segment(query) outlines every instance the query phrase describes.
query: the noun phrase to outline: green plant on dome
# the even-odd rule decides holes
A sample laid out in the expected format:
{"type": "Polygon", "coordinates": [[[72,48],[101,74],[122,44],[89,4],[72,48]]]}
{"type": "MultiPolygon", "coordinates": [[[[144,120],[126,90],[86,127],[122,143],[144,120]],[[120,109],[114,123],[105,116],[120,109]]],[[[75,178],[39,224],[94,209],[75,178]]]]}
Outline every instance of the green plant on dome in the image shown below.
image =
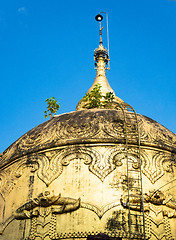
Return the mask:
{"type": "Polygon", "coordinates": [[[111,102],[112,103],[114,99],[114,93],[112,92],[107,92],[106,95],[103,95],[101,91],[101,84],[97,83],[99,84],[96,84],[92,91],[89,93],[85,93],[87,94],[83,97],[82,101],[86,103],[81,107],[88,109],[97,108],[108,108],[111,102]]]}
{"type": "Polygon", "coordinates": [[[47,118],[49,116],[51,118],[56,114],[60,107],[60,103],[58,103],[56,99],[53,97],[49,98],[51,99],[48,98],[44,101],[47,102],[47,109],[48,110],[44,111],[45,116],[44,114],[44,118],[47,118]]]}
{"type": "Polygon", "coordinates": [[[112,102],[113,102],[114,98],[114,93],[112,92],[107,92],[105,96],[103,96],[104,98],[104,102],[103,103],[105,106],[112,102]]]}

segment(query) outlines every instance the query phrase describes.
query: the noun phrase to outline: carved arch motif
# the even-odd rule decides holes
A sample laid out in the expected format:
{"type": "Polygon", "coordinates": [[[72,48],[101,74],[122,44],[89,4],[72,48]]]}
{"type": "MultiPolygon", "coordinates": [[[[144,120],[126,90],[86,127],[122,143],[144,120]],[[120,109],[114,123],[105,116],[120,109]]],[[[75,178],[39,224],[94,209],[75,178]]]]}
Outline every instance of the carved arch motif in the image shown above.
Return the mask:
{"type": "Polygon", "coordinates": [[[51,160],[43,154],[38,154],[36,157],[36,161],[37,161],[39,165],[39,169],[37,173],[38,177],[48,186],[56,179],[62,174],[64,166],[68,166],[72,160],[79,158],[84,160],[84,164],[89,165],[94,160],[92,159],[96,159],[100,157],[100,155],[97,151],[88,149],[86,148],[75,147],[71,148],[67,148],[62,150],[51,158],[51,160]]]}
{"type": "Polygon", "coordinates": [[[157,240],[165,239],[169,240],[173,240],[172,234],[171,232],[171,228],[169,220],[167,217],[163,217],[163,219],[159,221],[156,221],[155,219],[148,215],[145,215],[145,222],[146,238],[149,239],[153,238],[153,237],[157,240]],[[161,229],[161,231],[162,232],[158,233],[160,231],[157,231],[161,229]],[[162,230],[164,227],[164,231],[162,230]]]}
{"type": "Polygon", "coordinates": [[[175,162],[176,156],[173,154],[169,152],[168,153],[166,152],[156,151],[151,158],[148,157],[146,153],[143,152],[142,156],[143,162],[142,171],[143,173],[153,184],[162,177],[165,173],[166,172],[173,172],[173,166],[176,166],[175,162]]]}
{"type": "Polygon", "coordinates": [[[115,168],[122,165],[122,161],[117,159],[119,158],[118,154],[124,155],[123,154],[124,147],[114,147],[109,149],[103,154],[96,150],[91,148],[79,147],[72,147],[70,148],[66,148],[62,150],[51,158],[51,160],[50,160],[43,154],[39,154],[35,155],[35,159],[38,163],[39,167],[37,174],[40,179],[48,186],[56,179],[62,174],[64,166],[66,166],[65,167],[69,165],[71,161],[78,158],[83,160],[84,164],[88,165],[88,169],[102,181],[106,178],[106,176],[112,172],[115,168]]]}
{"type": "Polygon", "coordinates": [[[30,168],[31,173],[32,172],[35,172],[38,168],[38,167],[36,163],[37,162],[27,161],[26,162],[26,158],[22,158],[21,161],[16,164],[15,164],[10,167],[6,169],[1,170],[0,175],[0,193],[4,200],[5,200],[8,195],[12,190],[16,184],[17,180],[21,177],[23,173],[26,168],[30,168]]]}
{"type": "Polygon", "coordinates": [[[84,164],[88,165],[88,169],[102,181],[106,178],[106,176],[112,172],[116,167],[122,165],[121,161],[117,159],[117,154],[124,152],[122,147],[119,148],[115,147],[109,149],[103,154],[91,148],[81,147],[69,147],[61,150],[57,153],[50,159],[46,155],[42,153],[34,154],[29,155],[31,156],[21,158],[17,164],[13,164],[12,166],[5,169],[0,172],[0,190],[1,194],[4,199],[13,188],[16,183],[17,179],[21,177],[24,171],[24,169],[29,167],[31,170],[31,172],[35,172],[37,169],[37,174],[38,178],[44,182],[48,186],[56,179],[62,174],[64,166],[68,166],[72,160],[79,158],[83,160],[84,164]]]}
{"type": "MultiPolygon", "coordinates": [[[[87,165],[89,170],[102,181],[113,171],[127,162],[124,162],[126,158],[126,151],[124,145],[119,145],[117,146],[103,146],[107,149],[103,154],[96,150],[91,147],[68,147],[58,151],[51,159],[47,157],[44,153],[32,154],[30,156],[21,158],[19,162],[5,169],[0,171],[0,192],[4,200],[8,194],[13,188],[16,183],[17,179],[22,176],[25,168],[30,168],[32,173],[37,170],[37,174],[38,178],[44,182],[48,186],[63,173],[63,168],[69,165],[71,161],[78,158],[82,160],[87,165]]],[[[141,149],[142,170],[144,175],[150,180],[153,184],[167,172],[172,172],[175,165],[175,155],[168,152],[153,151],[153,155],[150,159],[145,151],[141,149]]],[[[128,149],[128,158],[132,160],[133,168],[138,168],[138,161],[139,163],[138,154],[138,149],[132,147],[128,149]]]]}

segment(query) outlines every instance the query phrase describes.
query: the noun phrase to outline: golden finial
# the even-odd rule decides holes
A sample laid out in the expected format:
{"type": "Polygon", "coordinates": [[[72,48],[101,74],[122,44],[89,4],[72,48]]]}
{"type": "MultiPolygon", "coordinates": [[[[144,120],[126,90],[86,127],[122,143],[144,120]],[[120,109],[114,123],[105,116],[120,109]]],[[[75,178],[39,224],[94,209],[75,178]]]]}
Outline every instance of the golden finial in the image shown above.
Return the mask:
{"type": "Polygon", "coordinates": [[[101,27],[101,22],[99,22],[100,28],[99,32],[100,38],[100,44],[101,46],[103,42],[102,41],[102,33],[103,27],[101,27]]]}
{"type": "MultiPolygon", "coordinates": [[[[103,16],[99,14],[94,18],[99,22],[100,29],[99,30],[100,39],[99,46],[96,50],[95,48],[94,54],[95,68],[97,70],[96,77],[93,84],[87,93],[89,93],[93,90],[95,86],[100,85],[101,85],[101,93],[105,96],[106,94],[110,92],[113,93],[115,102],[123,102],[121,99],[116,96],[107,79],[106,74],[106,70],[109,70],[109,48],[108,29],[108,24],[107,27],[107,34],[108,50],[104,48],[102,38],[102,32],[103,28],[101,25],[101,21],[103,20],[103,16]]],[[[76,110],[81,110],[83,109],[82,106],[85,105],[81,99],[77,105],[76,110]]]]}

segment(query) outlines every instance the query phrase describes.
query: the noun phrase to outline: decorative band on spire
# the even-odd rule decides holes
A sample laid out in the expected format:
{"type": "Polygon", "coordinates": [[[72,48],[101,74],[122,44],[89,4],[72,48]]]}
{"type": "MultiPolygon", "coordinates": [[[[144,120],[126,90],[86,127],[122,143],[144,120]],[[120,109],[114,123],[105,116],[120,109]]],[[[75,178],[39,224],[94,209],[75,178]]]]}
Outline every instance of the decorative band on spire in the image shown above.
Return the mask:
{"type": "Polygon", "coordinates": [[[99,21],[100,27],[99,34],[100,38],[100,42],[99,46],[94,52],[95,69],[97,70],[96,77],[93,84],[83,99],[81,99],[77,105],[76,110],[82,110],[88,108],[88,109],[93,108],[113,108],[115,102],[123,102],[121,99],[116,96],[108,81],[106,77],[106,70],[109,69],[108,62],[109,64],[109,51],[104,48],[102,38],[102,33],[103,27],[101,27],[102,16],[99,14],[94,18],[98,18],[95,20],[99,21]],[[93,103],[90,101],[96,101],[97,99],[96,100],[97,94],[99,97],[99,105],[94,104],[90,104],[93,103]],[[107,99],[106,98],[111,101],[107,104],[104,104],[107,102],[103,99],[107,99]]]}

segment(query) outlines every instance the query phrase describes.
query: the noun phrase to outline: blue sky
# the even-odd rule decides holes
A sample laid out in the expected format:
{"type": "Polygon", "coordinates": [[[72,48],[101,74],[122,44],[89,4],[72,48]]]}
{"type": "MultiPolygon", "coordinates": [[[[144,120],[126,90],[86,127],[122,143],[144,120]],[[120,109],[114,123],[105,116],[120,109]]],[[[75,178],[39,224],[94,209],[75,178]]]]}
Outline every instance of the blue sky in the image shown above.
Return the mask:
{"type": "MultiPolygon", "coordinates": [[[[91,0],[87,1],[77,0],[67,0],[63,1],[57,0],[8,0],[1,1],[0,14],[0,86],[1,92],[0,97],[1,101],[0,108],[0,153],[21,136],[34,127],[45,121],[44,114],[46,107],[45,98],[54,97],[62,104],[58,114],[75,110],[76,105],[92,84],[96,73],[94,69],[93,50],[98,47],[98,24],[94,19],[95,15],[101,11],[107,12],[109,16],[110,60],[111,69],[107,74],[108,80],[116,95],[134,107],[136,111],[157,121],[173,132],[176,133],[176,44],[176,1],[160,0],[91,0]]],[[[103,37],[106,48],[106,23],[103,19],[104,30],[103,37]]]]}

